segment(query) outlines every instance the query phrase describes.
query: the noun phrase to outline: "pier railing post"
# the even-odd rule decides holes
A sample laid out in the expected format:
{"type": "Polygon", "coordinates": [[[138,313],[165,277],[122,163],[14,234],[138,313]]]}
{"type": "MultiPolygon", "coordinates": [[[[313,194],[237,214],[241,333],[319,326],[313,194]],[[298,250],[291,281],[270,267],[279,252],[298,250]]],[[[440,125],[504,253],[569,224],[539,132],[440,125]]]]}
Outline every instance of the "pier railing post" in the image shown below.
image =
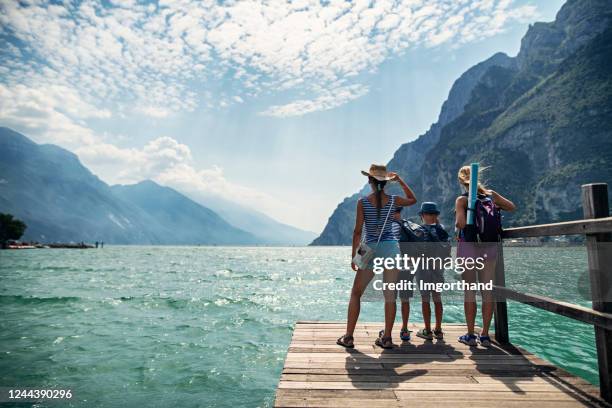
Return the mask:
{"type": "MultiPolygon", "coordinates": [[[[508,319],[507,310],[507,305],[506,298],[496,293],[495,300],[494,316],[495,340],[501,344],[509,344],[509,339],[508,319]]],[[[505,272],[503,248],[503,245],[500,241],[499,245],[494,280],[494,285],[501,287],[505,287],[505,272]]]]}
{"type": "MultiPolygon", "coordinates": [[[[609,297],[612,292],[612,259],[610,248],[612,244],[612,232],[595,234],[586,234],[586,247],[587,251],[593,309],[601,312],[612,313],[612,304],[609,297]],[[602,244],[606,242],[611,244],[602,244]]],[[[608,402],[612,402],[612,331],[595,325],[595,338],[597,353],[601,397],[608,402]]],[[[585,219],[609,217],[608,193],[607,183],[595,183],[582,185],[582,204],[585,219]]]]}

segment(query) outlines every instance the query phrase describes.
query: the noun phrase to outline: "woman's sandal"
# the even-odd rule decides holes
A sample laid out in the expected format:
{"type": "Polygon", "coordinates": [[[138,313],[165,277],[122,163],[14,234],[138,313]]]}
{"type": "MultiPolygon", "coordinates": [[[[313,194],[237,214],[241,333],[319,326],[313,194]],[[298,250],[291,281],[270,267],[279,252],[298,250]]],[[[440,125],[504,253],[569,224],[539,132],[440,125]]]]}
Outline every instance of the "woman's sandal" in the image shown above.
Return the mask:
{"type": "Polygon", "coordinates": [[[395,346],[394,345],[392,341],[392,337],[390,336],[385,337],[384,335],[384,331],[379,332],[379,336],[375,341],[375,345],[376,345],[384,349],[391,349],[395,346]]]}
{"type": "Polygon", "coordinates": [[[481,336],[483,335],[479,336],[478,341],[483,347],[491,347],[491,343],[490,338],[489,336],[481,336]]]}
{"type": "Polygon", "coordinates": [[[347,348],[354,348],[354,340],[353,336],[347,335],[343,335],[337,340],[336,344],[347,348]]]}

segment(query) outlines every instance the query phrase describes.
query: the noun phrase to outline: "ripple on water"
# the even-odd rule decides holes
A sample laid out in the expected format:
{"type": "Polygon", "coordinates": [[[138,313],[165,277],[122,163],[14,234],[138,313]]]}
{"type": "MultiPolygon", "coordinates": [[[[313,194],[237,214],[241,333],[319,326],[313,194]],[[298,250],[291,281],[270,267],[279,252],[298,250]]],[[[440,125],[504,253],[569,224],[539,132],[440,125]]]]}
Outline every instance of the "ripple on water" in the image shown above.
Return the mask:
{"type": "MultiPolygon", "coordinates": [[[[71,384],[79,393],[74,405],[112,407],[156,405],[160,406],[271,406],[294,322],[298,320],[345,320],[347,296],[354,273],[347,268],[350,248],[267,248],[107,247],[97,251],[68,252],[40,251],[3,256],[0,268],[1,291],[0,300],[0,348],[5,351],[0,366],[0,383],[30,386],[71,384]]],[[[592,331],[577,323],[528,307],[509,303],[512,341],[545,358],[592,381],[597,379],[592,331]]],[[[536,275],[543,291],[566,275],[555,275],[562,265],[577,271],[582,267],[565,254],[562,263],[557,252],[529,251],[529,259],[517,266],[512,262],[522,255],[509,250],[508,254],[509,282],[534,283],[532,277],[536,275]]],[[[363,303],[362,320],[382,321],[382,304],[363,303]]],[[[445,308],[445,321],[463,321],[462,305],[454,303],[445,308]]],[[[553,288],[565,297],[564,286],[555,284],[553,288]]],[[[414,308],[411,321],[420,319],[418,308],[414,308]]]]}

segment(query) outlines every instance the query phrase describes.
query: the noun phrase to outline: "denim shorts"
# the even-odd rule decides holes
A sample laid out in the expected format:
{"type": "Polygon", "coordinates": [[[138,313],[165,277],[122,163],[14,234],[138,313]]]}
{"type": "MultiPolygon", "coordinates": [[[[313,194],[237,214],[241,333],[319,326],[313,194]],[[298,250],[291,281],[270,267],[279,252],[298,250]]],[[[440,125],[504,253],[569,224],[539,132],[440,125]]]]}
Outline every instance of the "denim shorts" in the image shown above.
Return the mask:
{"type": "Polygon", "coordinates": [[[377,246],[375,242],[367,244],[376,250],[374,256],[368,265],[368,269],[374,269],[374,258],[394,258],[398,255],[400,255],[400,251],[399,242],[395,240],[389,240],[387,241],[380,241],[377,246]]]}

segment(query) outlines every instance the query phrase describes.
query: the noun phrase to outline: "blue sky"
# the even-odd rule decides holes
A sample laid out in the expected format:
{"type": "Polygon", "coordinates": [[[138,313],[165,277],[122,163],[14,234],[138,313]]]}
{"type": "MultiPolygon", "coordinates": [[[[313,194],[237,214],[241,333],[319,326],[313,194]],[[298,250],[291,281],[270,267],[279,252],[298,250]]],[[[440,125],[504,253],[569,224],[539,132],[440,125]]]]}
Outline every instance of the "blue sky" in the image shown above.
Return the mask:
{"type": "Polygon", "coordinates": [[[563,1],[451,0],[368,2],[325,1],[210,2],[165,0],[158,2],[0,3],[0,125],[13,127],[39,142],[58,144],[77,153],[86,166],[108,183],[130,183],[150,178],[195,197],[213,193],[262,211],[283,222],[319,233],[335,206],[365,183],[359,171],[373,162],[387,163],[397,147],[423,133],[436,118],[454,80],[466,69],[499,51],[515,56],[529,23],[553,20],[563,1]]]}

